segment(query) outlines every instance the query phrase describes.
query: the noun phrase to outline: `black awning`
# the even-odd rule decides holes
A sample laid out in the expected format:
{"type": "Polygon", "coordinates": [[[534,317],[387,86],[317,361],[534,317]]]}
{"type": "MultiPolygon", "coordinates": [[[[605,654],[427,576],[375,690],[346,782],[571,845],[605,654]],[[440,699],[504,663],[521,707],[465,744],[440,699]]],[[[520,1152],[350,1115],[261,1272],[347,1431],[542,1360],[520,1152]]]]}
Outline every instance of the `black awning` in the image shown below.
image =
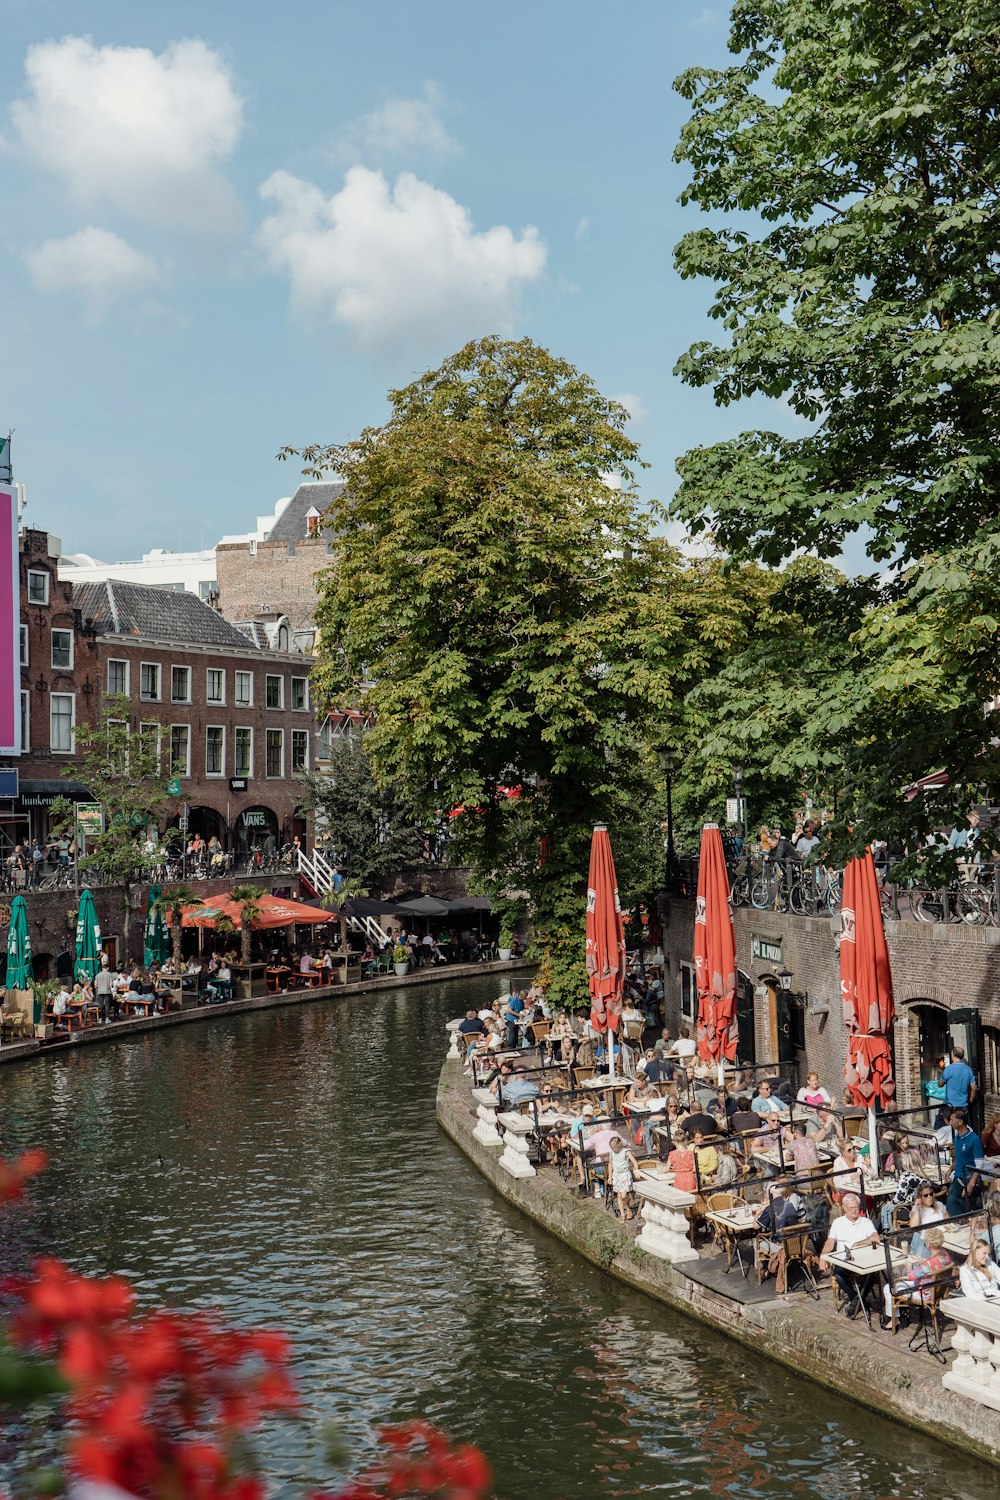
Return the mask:
{"type": "Polygon", "coordinates": [[[58,797],[63,797],[76,801],[90,801],[90,791],[82,784],[72,780],[54,779],[50,780],[21,778],[19,782],[19,799],[32,805],[41,805],[50,803],[58,797]]]}

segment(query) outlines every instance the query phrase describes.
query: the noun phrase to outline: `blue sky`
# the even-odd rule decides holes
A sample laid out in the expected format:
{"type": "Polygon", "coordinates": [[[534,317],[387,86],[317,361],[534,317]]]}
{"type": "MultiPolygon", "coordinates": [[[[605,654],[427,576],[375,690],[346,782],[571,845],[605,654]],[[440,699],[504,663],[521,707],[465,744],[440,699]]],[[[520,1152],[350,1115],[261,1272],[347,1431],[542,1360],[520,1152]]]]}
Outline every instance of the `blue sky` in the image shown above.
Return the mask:
{"type": "Polygon", "coordinates": [[[5,8],[1,169],[5,209],[0,237],[6,308],[0,427],[14,426],[15,475],[29,485],[29,521],[104,559],[135,557],[152,546],[197,547],[249,526],[295,485],[297,472],[273,459],[280,444],[342,439],[385,417],[385,393],[481,333],[528,335],[587,370],[606,393],[627,398],[646,460],[645,493],[670,496],[676,453],[760,421],[795,431],[790,414],[767,403],[717,412],[708,393],[686,390],[670,373],[679,351],[708,332],[709,286],[681,282],[672,269],[672,245],[699,217],[675,202],[685,177],[670,158],[686,108],[669,85],[683,67],[725,59],[726,8],[674,0],[636,0],[612,9],[589,0],[513,0],[499,8],[443,0],[300,3],[72,3],[68,0],[9,0],[5,8]]]}

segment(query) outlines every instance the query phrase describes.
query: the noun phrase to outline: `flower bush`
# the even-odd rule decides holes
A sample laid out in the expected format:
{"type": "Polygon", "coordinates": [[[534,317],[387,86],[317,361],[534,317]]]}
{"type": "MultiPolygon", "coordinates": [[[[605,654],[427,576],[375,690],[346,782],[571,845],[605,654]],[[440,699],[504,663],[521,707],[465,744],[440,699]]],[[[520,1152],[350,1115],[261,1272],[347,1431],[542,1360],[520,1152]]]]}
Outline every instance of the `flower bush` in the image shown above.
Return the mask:
{"type": "MultiPolygon", "coordinates": [[[[107,1484],[144,1500],[264,1500],[267,1488],[257,1472],[248,1438],[266,1416],[293,1412],[297,1406],[287,1339],[277,1332],[233,1330],[208,1313],[164,1310],[142,1313],[125,1279],[81,1276],[53,1258],[38,1261],[30,1274],[7,1281],[6,1349],[0,1347],[0,1399],[5,1405],[46,1399],[57,1404],[52,1434],[61,1433],[62,1448],[53,1472],[29,1476],[29,1496],[55,1492],[79,1480],[107,1484]]],[[[486,1500],[491,1486],[490,1468],[478,1448],[454,1445],[426,1422],[383,1428],[378,1459],[361,1475],[332,1491],[314,1490],[307,1500],[486,1500]]],[[[0,1203],[20,1197],[29,1178],[44,1167],[44,1155],[32,1151],[14,1162],[0,1162],[0,1203]]]]}

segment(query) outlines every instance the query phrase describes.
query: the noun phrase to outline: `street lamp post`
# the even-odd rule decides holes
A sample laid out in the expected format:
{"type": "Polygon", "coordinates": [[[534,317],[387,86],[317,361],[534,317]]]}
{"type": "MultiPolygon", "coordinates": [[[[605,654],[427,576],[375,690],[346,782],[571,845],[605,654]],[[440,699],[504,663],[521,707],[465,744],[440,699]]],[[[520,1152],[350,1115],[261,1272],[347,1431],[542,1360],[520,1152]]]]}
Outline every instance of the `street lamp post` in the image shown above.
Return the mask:
{"type": "Polygon", "coordinates": [[[676,866],[676,855],[674,843],[672,808],[672,780],[677,767],[677,757],[674,749],[669,743],[656,746],[656,753],[661,770],[664,774],[666,787],[667,821],[665,888],[669,894],[673,891],[676,866]]]}

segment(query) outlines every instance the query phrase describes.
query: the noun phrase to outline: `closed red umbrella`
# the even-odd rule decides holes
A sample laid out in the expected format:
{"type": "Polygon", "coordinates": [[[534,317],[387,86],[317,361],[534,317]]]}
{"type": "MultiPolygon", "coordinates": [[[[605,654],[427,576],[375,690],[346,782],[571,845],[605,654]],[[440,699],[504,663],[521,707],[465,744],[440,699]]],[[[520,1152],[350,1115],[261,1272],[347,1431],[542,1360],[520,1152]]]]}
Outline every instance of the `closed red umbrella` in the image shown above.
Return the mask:
{"type": "Polygon", "coordinates": [[[698,1000],[697,1041],[699,1054],[705,1061],[736,1061],[738,1030],[736,1010],[736,976],[735,943],[730,903],[730,886],[720,831],[717,824],[705,824],[702,830],[695,919],[694,958],[698,1000]]]}
{"type": "Polygon", "coordinates": [[[843,886],[839,959],[844,1020],[848,1035],[848,1051],[844,1076],[853,1102],[860,1106],[888,1105],[895,1093],[890,1038],[895,1012],[890,964],[884,929],[878,885],[870,849],[862,858],[851,859],[845,870],[843,886]]]}
{"type": "Polygon", "coordinates": [[[625,944],[616,873],[606,825],[596,825],[593,832],[589,871],[586,918],[586,963],[591,999],[591,1024],[596,1031],[617,1032],[622,1009],[625,962],[625,944]]]}

